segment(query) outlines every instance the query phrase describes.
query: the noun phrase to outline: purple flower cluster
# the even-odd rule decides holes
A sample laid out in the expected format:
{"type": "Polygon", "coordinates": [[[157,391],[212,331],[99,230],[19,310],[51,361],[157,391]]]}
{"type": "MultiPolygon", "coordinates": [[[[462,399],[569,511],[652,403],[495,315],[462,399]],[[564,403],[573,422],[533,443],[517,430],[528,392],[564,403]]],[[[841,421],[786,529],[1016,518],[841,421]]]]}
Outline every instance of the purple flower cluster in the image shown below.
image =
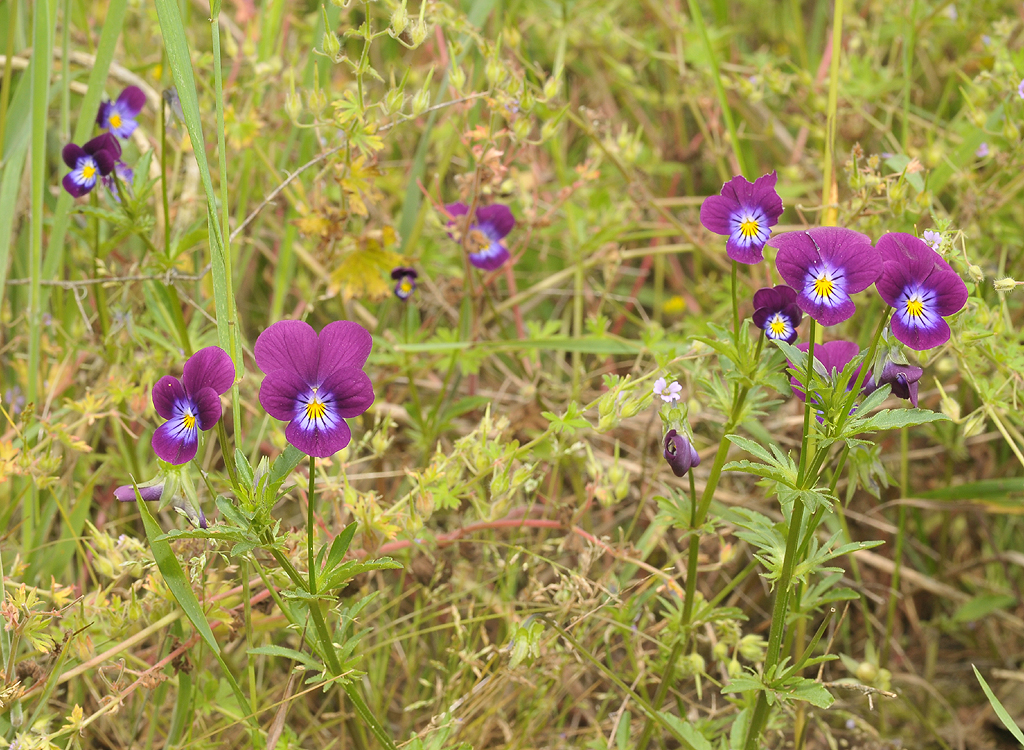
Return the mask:
{"type": "Polygon", "coordinates": [[[63,177],[62,184],[69,194],[76,198],[90,193],[100,179],[117,201],[118,199],[115,178],[129,182],[133,176],[133,170],[120,159],[122,151],[118,138],[127,139],[138,126],[136,118],[145,106],[146,98],[144,92],[136,86],[129,86],[123,90],[115,101],[101,103],[96,122],[103,129],[108,131],[80,146],[70,143],[65,146],[62,153],[63,160],[72,171],[63,177]]]}

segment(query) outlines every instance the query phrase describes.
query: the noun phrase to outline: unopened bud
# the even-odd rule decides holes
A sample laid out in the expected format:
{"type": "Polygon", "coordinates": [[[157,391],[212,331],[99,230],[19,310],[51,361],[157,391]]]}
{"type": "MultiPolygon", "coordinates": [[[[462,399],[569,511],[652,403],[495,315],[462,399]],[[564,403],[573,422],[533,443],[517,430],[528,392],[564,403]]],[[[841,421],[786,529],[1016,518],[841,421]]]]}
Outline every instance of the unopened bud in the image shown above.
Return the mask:
{"type": "Polygon", "coordinates": [[[466,75],[460,66],[456,65],[449,71],[449,80],[452,85],[457,91],[461,92],[466,82],[466,75]]]}
{"type": "Polygon", "coordinates": [[[522,117],[516,119],[512,126],[512,131],[517,141],[524,141],[527,139],[532,128],[532,124],[528,118],[522,117]]]}
{"type": "Polygon", "coordinates": [[[557,95],[559,88],[559,80],[553,76],[548,78],[543,87],[543,95],[545,100],[553,98],[557,95]]]}
{"type": "Polygon", "coordinates": [[[878,676],[878,667],[866,661],[860,663],[855,671],[855,675],[857,679],[866,684],[872,684],[878,676]]]}
{"type": "Polygon", "coordinates": [[[411,39],[414,47],[418,47],[426,38],[428,34],[428,30],[426,24],[422,21],[418,21],[412,25],[410,32],[411,39]]]}
{"type": "Polygon", "coordinates": [[[285,110],[290,119],[294,121],[297,121],[302,111],[302,105],[301,98],[298,93],[292,92],[286,95],[285,110]]]}
{"type": "Polygon", "coordinates": [[[700,654],[695,652],[690,654],[687,658],[688,658],[691,674],[704,674],[706,664],[704,659],[700,654]]]}
{"type": "Polygon", "coordinates": [[[385,107],[388,112],[400,112],[404,104],[405,96],[401,90],[396,88],[390,90],[385,97],[385,107]]]}
{"type": "Polygon", "coordinates": [[[323,37],[322,47],[325,54],[332,59],[337,59],[341,48],[341,44],[337,35],[332,30],[326,30],[323,37]]]}
{"type": "Polygon", "coordinates": [[[751,662],[758,662],[764,659],[765,651],[765,643],[763,637],[756,635],[748,635],[741,638],[739,642],[738,649],[743,658],[751,662]]]}
{"type": "Polygon", "coordinates": [[[712,653],[713,657],[716,661],[723,661],[728,657],[729,649],[728,645],[720,641],[713,647],[712,653]]]}
{"type": "Polygon", "coordinates": [[[541,130],[541,140],[545,142],[551,139],[555,135],[560,123],[556,118],[545,122],[541,130]]]}
{"type": "Polygon", "coordinates": [[[1003,136],[1012,143],[1018,140],[1020,136],[1020,131],[1012,121],[1008,119],[1005,124],[1003,130],[1003,136]]]}
{"type": "Polygon", "coordinates": [[[986,420],[984,412],[978,411],[966,418],[963,429],[963,434],[965,438],[973,437],[984,432],[986,428],[986,420]]]}
{"type": "Polygon", "coordinates": [[[738,660],[734,658],[728,663],[727,667],[727,671],[730,677],[734,678],[740,676],[742,672],[742,666],[738,660]]]}
{"type": "Polygon", "coordinates": [[[970,264],[968,267],[968,273],[971,279],[976,283],[981,283],[984,279],[984,273],[980,266],[976,264],[970,264]]]}
{"type": "Polygon", "coordinates": [[[315,115],[319,116],[327,106],[327,97],[324,90],[317,88],[308,95],[310,109],[315,115]]]}
{"type": "Polygon", "coordinates": [[[485,66],[485,76],[488,83],[491,87],[498,85],[505,77],[505,70],[500,61],[496,56],[491,56],[488,60],[485,66]]]}
{"type": "Polygon", "coordinates": [[[396,8],[391,17],[391,26],[395,37],[400,36],[408,26],[408,16],[405,5],[404,3],[396,8]]]}
{"type": "Polygon", "coordinates": [[[418,116],[421,114],[430,106],[431,96],[429,88],[424,87],[414,96],[412,104],[412,112],[414,116],[418,116]]]}
{"type": "Polygon", "coordinates": [[[1019,282],[1011,278],[1007,277],[1005,278],[999,279],[994,282],[994,287],[997,292],[1006,293],[1013,291],[1019,282]]]}

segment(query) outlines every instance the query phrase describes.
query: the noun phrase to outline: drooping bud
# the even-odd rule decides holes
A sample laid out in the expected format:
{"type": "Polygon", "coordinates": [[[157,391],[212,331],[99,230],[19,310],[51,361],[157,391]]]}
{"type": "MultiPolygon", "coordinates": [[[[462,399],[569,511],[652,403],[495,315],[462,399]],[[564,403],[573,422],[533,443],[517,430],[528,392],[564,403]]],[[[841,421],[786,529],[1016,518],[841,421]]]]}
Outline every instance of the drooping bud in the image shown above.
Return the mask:
{"type": "Polygon", "coordinates": [[[664,439],[664,457],[677,477],[684,477],[690,469],[699,465],[700,461],[699,455],[685,436],[680,434],[674,429],[670,429],[664,439]]]}

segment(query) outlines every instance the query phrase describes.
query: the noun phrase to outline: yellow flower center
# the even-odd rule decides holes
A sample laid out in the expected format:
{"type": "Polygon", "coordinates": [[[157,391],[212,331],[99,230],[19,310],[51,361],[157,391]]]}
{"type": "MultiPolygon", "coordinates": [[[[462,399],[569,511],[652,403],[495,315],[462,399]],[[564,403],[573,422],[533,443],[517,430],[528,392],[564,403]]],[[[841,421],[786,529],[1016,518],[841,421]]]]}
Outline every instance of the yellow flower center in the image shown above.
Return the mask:
{"type": "Polygon", "coordinates": [[[109,123],[112,128],[120,128],[122,124],[122,119],[118,113],[114,112],[109,115],[109,123]]]}
{"type": "Polygon", "coordinates": [[[186,430],[191,430],[195,429],[196,425],[196,417],[190,413],[187,413],[183,415],[182,421],[183,425],[186,430]]]}
{"type": "Polygon", "coordinates": [[[82,168],[82,179],[87,180],[92,179],[95,175],[97,170],[95,166],[90,163],[86,163],[82,168]]]}
{"type": "Polygon", "coordinates": [[[326,407],[324,403],[314,396],[305,406],[307,418],[314,421],[319,420],[324,418],[326,414],[326,407]]]}
{"type": "Polygon", "coordinates": [[[760,228],[759,223],[754,217],[747,217],[740,225],[740,232],[744,237],[749,238],[757,236],[760,228]]]}
{"type": "Polygon", "coordinates": [[[783,316],[777,314],[770,322],[770,332],[776,337],[780,337],[784,335],[786,331],[786,321],[781,317],[783,316]]]}
{"type": "Polygon", "coordinates": [[[906,302],[906,310],[909,315],[916,318],[922,316],[924,311],[924,304],[920,299],[910,298],[906,302]]]}
{"type": "Polygon", "coordinates": [[[829,298],[833,295],[834,289],[834,282],[823,274],[814,280],[814,291],[819,297],[829,298]]]}
{"type": "Polygon", "coordinates": [[[411,283],[406,279],[401,282],[400,289],[402,293],[407,295],[411,293],[412,289],[411,283]]]}
{"type": "Polygon", "coordinates": [[[491,242],[485,233],[478,229],[471,229],[466,242],[466,247],[469,252],[475,253],[490,246],[491,242]]]}

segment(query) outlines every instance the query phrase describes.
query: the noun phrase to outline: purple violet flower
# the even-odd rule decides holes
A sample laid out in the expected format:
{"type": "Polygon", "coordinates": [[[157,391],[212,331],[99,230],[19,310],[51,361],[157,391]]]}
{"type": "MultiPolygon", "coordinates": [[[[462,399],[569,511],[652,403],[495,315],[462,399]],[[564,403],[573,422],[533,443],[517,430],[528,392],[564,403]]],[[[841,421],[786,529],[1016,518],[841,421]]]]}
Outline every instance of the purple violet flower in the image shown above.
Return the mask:
{"type": "MultiPolygon", "coordinates": [[[[186,499],[182,493],[176,491],[171,501],[171,505],[183,514],[195,525],[203,529],[207,528],[207,520],[201,508],[196,509],[186,499]]],[[[165,479],[161,478],[138,485],[139,493],[143,501],[154,502],[161,500],[167,483],[165,479]]],[[[114,492],[115,498],[121,502],[135,502],[135,487],[129,484],[117,487],[114,492]]]]}
{"type": "MultiPolygon", "coordinates": [[[[859,346],[854,342],[842,340],[837,340],[814,345],[814,358],[824,369],[830,378],[836,373],[841,372],[860,352],[859,346]]],[[[805,401],[804,385],[795,377],[790,377],[794,392],[801,401],[805,401]]],[[[847,390],[851,389],[860,371],[859,366],[851,377],[847,390]]],[[[803,343],[796,346],[800,351],[807,352],[809,348],[809,343],[803,343]]]]}
{"type": "Polygon", "coordinates": [[[509,251],[502,242],[516,224],[510,208],[502,204],[494,204],[477,208],[473,220],[458,218],[467,216],[469,209],[465,203],[457,202],[446,205],[446,211],[452,218],[448,225],[449,236],[461,243],[463,239],[462,232],[468,232],[465,245],[469,253],[469,260],[477,268],[491,272],[502,266],[510,257],[509,251]]]}
{"type": "Polygon", "coordinates": [[[391,278],[396,281],[394,292],[397,297],[403,301],[408,299],[415,292],[418,274],[413,268],[405,267],[397,267],[391,271],[391,278]]]}
{"type": "Polygon", "coordinates": [[[921,351],[944,345],[950,339],[950,328],[942,317],[954,314],[963,308],[968,298],[968,291],[962,279],[941,256],[913,235],[902,233],[888,233],[879,240],[878,247],[881,258],[881,274],[876,283],[877,290],[886,303],[895,309],[891,322],[893,335],[910,348],[921,351]]]}
{"type": "Polygon", "coordinates": [[[219,396],[231,388],[235,377],[235,368],[228,354],[215,345],[196,352],[184,364],[182,379],[164,375],[153,387],[152,396],[157,413],[168,421],[155,430],[152,440],[153,449],[160,459],[172,464],[181,465],[193,459],[197,451],[199,429],[206,431],[212,429],[221,417],[222,409],[219,396]]]}
{"type": "Polygon", "coordinates": [[[679,433],[674,429],[670,429],[664,437],[664,456],[674,474],[678,477],[684,477],[690,469],[700,464],[700,457],[686,436],[679,433]]]}
{"type": "Polygon", "coordinates": [[[749,183],[741,174],[723,185],[720,195],[711,196],[704,200],[700,212],[700,220],[704,227],[714,233],[728,237],[726,247],[728,258],[746,264],[755,264],[763,260],[763,248],[770,236],[770,228],[776,225],[784,209],[782,201],[775,190],[778,175],[774,171],[749,183]]]}
{"type": "Polygon", "coordinates": [[[88,194],[95,186],[99,178],[110,174],[121,154],[121,148],[115,137],[107,132],[90,140],[81,147],[73,143],[67,144],[62,151],[62,158],[72,171],[64,177],[62,183],[66,191],[75,198],[88,194]]]}
{"type": "Polygon", "coordinates": [[[287,320],[277,322],[261,333],[256,342],[254,351],[257,364],[266,375],[260,389],[259,399],[264,408],[272,417],[289,423],[285,434],[289,443],[308,455],[322,458],[331,456],[349,444],[352,432],[344,419],[359,416],[367,410],[375,398],[371,381],[362,369],[372,348],[372,336],[363,328],[354,322],[338,321],[328,324],[318,335],[310,325],[302,321],[287,320]]]}
{"type": "Polygon", "coordinates": [[[850,295],[868,288],[878,278],[880,264],[878,252],[865,235],[845,228],[820,227],[809,230],[785,233],[772,238],[768,244],[778,249],[776,266],[783,279],[798,292],[796,303],[806,313],[823,326],[832,326],[849,319],[856,309],[850,295]]]}
{"type": "Polygon", "coordinates": [[[975,152],[975,156],[980,159],[988,156],[990,152],[987,142],[982,142],[978,147],[975,152]]]}
{"type": "Polygon", "coordinates": [[[918,391],[919,381],[923,374],[923,368],[907,365],[900,365],[887,358],[883,367],[881,376],[876,384],[873,373],[869,375],[864,384],[864,392],[869,394],[885,383],[891,387],[891,393],[897,397],[909,400],[914,408],[918,407],[918,391]]]}
{"type": "Polygon", "coordinates": [[[100,105],[97,117],[97,123],[100,128],[106,129],[116,136],[125,139],[130,137],[138,125],[135,118],[141,113],[146,103],[146,97],[143,91],[135,86],[128,86],[121,93],[115,101],[104,102],[100,105]]]}
{"type": "Polygon", "coordinates": [[[787,285],[779,285],[772,288],[763,288],[755,292],[753,299],[755,310],[752,317],[754,324],[764,332],[768,339],[781,340],[791,344],[798,338],[797,330],[802,318],[802,313],[797,303],[797,292],[787,285]]]}

